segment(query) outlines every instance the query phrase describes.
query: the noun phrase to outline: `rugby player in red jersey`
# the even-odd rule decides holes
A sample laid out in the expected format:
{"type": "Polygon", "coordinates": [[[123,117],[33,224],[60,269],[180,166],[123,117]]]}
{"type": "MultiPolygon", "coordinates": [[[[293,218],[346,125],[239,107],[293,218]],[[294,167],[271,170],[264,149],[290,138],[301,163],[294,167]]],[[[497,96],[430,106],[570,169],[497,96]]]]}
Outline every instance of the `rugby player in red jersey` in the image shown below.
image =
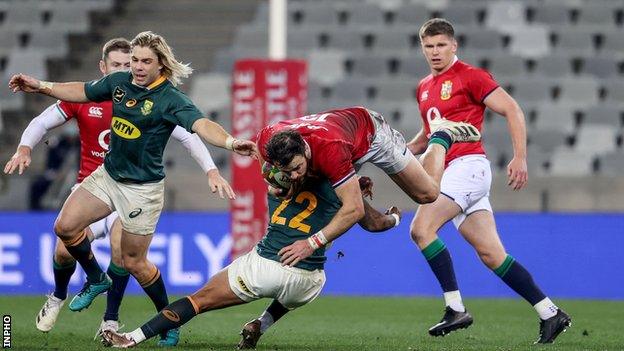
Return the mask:
{"type": "MultiPolygon", "coordinates": [[[[437,232],[446,222],[451,221],[466,240],[474,247],[484,264],[536,309],[541,321],[539,343],[551,343],[571,322],[570,317],[553,303],[539,288],[528,271],[505,250],[497,232],[489,196],[491,181],[490,165],[481,142],[452,145],[446,156],[446,166],[441,182],[441,196],[434,202],[420,206],[411,225],[411,236],[424,255],[442,288],[446,306],[445,313],[441,321],[428,330],[432,336],[442,336],[454,330],[471,326],[473,319],[464,307],[456,280],[451,257],[445,245],[437,236],[437,232]]],[[[447,20],[436,18],[428,21],[421,27],[419,34],[423,53],[431,69],[431,74],[421,80],[416,92],[424,128],[408,144],[411,153],[418,154],[424,151],[431,137],[432,127],[443,121],[466,122],[481,130],[486,107],[506,118],[513,147],[513,157],[507,167],[508,185],[515,190],[521,190],[527,183],[526,134],[524,114],[517,103],[494,79],[487,71],[471,66],[456,57],[457,46],[452,25],[447,20]]]]}
{"type": "MultiPolygon", "coordinates": [[[[110,129],[112,117],[112,101],[81,103],[71,103],[59,101],[34,118],[22,135],[20,143],[15,154],[5,166],[5,173],[12,174],[17,168],[19,175],[30,165],[32,149],[39,143],[47,132],[64,124],[72,119],[76,119],[81,141],[81,150],[80,165],[77,180],[78,184],[102,164],[108,148],[110,129]]],[[[121,227],[116,211],[85,228],[86,234],[91,240],[105,238],[110,232],[111,250],[111,260],[107,273],[113,282],[107,296],[107,306],[99,332],[106,330],[118,330],[118,312],[130,274],[123,268],[120,249],[121,227]]],[[[55,284],[55,291],[50,295],[37,316],[36,327],[46,333],[52,329],[67,296],[67,290],[70,279],[76,268],[76,261],[69,253],[61,241],[57,240],[53,261],[55,284]]],[[[183,144],[207,175],[212,192],[218,191],[221,197],[233,198],[233,192],[227,181],[221,177],[208,151],[197,135],[191,134],[181,127],[175,127],[172,136],[183,144]]],[[[116,38],[107,42],[102,49],[102,58],[98,65],[103,76],[118,71],[130,69],[130,42],[122,38],[116,38]]]]}
{"type": "Polygon", "coordinates": [[[338,212],[330,222],[307,240],[299,240],[279,251],[283,265],[294,265],[311,254],[316,249],[325,245],[344,233],[362,218],[365,211],[356,171],[363,164],[369,162],[382,169],[408,195],[419,204],[435,201],[439,193],[439,183],[443,170],[446,151],[454,142],[467,142],[480,140],[480,136],[476,128],[466,123],[445,122],[437,125],[421,163],[408,151],[403,136],[389,126],[380,114],[362,107],[334,110],[290,120],[285,120],[264,128],[258,133],[257,144],[261,157],[289,175],[295,186],[310,177],[328,178],[342,204],[338,212]]]}

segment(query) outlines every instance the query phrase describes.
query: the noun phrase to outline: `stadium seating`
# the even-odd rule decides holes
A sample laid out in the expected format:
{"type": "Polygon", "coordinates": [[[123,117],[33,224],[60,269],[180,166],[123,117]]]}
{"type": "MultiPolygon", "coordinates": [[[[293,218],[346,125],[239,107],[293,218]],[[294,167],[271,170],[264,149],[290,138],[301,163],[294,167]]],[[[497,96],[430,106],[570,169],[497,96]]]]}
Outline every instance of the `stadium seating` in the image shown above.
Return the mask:
{"type": "MultiPolygon", "coordinates": [[[[455,25],[460,44],[458,55],[462,60],[488,69],[522,106],[527,118],[529,141],[529,171],[544,177],[603,175],[616,175],[618,167],[622,168],[622,143],[624,103],[624,5],[621,1],[599,0],[522,0],[516,1],[494,0],[389,0],[335,1],[291,0],[288,4],[288,55],[307,59],[310,79],[308,107],[312,111],[362,104],[379,111],[410,140],[421,127],[420,113],[414,99],[414,90],[420,80],[430,72],[420,50],[418,31],[421,23],[434,16],[448,17],[455,25]]],[[[68,34],[87,33],[92,30],[91,13],[112,7],[114,0],[57,0],[51,1],[0,1],[0,76],[5,80],[18,69],[47,77],[47,59],[65,57],[69,49],[68,34]]],[[[206,65],[209,70],[196,70],[188,93],[202,110],[225,124],[229,123],[229,77],[235,60],[248,57],[266,57],[268,38],[268,2],[258,0],[256,14],[249,14],[249,22],[239,25],[229,45],[216,50],[206,65]]],[[[504,119],[492,116],[484,124],[484,141],[496,172],[503,170],[512,154],[504,119]]],[[[24,96],[11,94],[0,89],[0,106],[5,110],[18,110],[24,106],[24,96]]],[[[219,155],[221,162],[228,162],[227,157],[219,155]]]]}

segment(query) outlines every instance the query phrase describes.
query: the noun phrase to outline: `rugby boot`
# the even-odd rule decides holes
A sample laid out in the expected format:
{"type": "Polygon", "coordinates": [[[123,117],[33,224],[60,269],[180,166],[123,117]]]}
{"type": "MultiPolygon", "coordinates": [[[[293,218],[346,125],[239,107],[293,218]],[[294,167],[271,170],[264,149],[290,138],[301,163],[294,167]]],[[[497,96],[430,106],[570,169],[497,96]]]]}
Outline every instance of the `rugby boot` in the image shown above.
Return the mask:
{"type": "Polygon", "coordinates": [[[260,331],[261,324],[260,320],[256,319],[245,324],[243,328],[240,333],[241,337],[241,340],[237,346],[237,349],[241,350],[242,349],[255,349],[258,341],[262,334],[260,331]]]}
{"type": "Polygon", "coordinates": [[[105,331],[111,331],[118,332],[123,326],[124,325],[119,325],[118,321],[112,320],[102,320],[98,330],[95,335],[94,340],[96,340],[99,336],[103,345],[107,347],[108,347],[112,346],[106,342],[103,337],[104,330],[105,331]]]}
{"type": "Polygon", "coordinates": [[[571,317],[562,310],[558,308],[557,314],[549,319],[545,320],[540,319],[540,328],[539,339],[535,343],[539,343],[544,344],[549,343],[553,343],[554,341],[561,332],[565,332],[567,328],[571,326],[572,322],[571,317]]]}
{"type": "Polygon", "coordinates": [[[72,311],[80,311],[84,309],[89,307],[93,300],[99,295],[109,290],[112,284],[111,279],[105,274],[103,278],[100,282],[94,283],[86,282],[81,290],[71,301],[68,307],[72,311]]]}
{"type": "Polygon", "coordinates": [[[473,322],[473,318],[467,311],[463,312],[458,312],[447,306],[443,317],[440,322],[433,326],[429,330],[429,334],[433,336],[444,336],[455,330],[460,329],[468,328],[473,322]]]}
{"type": "Polygon", "coordinates": [[[477,128],[472,125],[472,124],[464,122],[458,122],[450,121],[446,119],[442,118],[437,118],[430,121],[430,127],[431,133],[438,131],[443,131],[447,133],[451,138],[453,142],[476,142],[481,140],[481,135],[477,128]]]}
{"type": "Polygon", "coordinates": [[[167,331],[165,334],[161,335],[161,337],[157,345],[161,347],[172,347],[177,345],[179,341],[180,335],[180,330],[179,328],[175,328],[167,331]]]}
{"type": "Polygon", "coordinates": [[[116,332],[109,330],[104,330],[102,336],[103,340],[102,342],[115,348],[130,348],[136,346],[137,344],[132,337],[129,336],[128,333],[124,333],[120,334],[116,332]]]}
{"type": "Polygon", "coordinates": [[[64,304],[65,300],[62,300],[56,297],[52,294],[50,294],[38,314],[36,320],[36,325],[37,329],[43,332],[49,332],[54,326],[61,309],[64,304]]]}

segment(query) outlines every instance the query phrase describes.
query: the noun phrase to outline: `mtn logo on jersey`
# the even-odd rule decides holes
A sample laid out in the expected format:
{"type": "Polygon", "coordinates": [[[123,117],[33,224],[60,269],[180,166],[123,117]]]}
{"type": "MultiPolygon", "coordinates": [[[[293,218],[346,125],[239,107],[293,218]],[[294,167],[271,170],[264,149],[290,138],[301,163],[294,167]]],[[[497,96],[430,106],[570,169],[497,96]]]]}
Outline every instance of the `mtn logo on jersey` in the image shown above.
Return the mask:
{"type": "Polygon", "coordinates": [[[91,106],[90,108],[89,106],[88,115],[89,117],[102,118],[103,114],[103,107],[95,106],[91,106]]]}
{"type": "Polygon", "coordinates": [[[451,95],[452,87],[452,81],[448,80],[447,80],[443,82],[441,89],[441,97],[440,95],[441,100],[446,100],[450,99],[451,95]]]}
{"type": "Polygon", "coordinates": [[[113,117],[112,119],[111,128],[117,135],[125,139],[135,139],[141,136],[141,132],[135,125],[128,121],[122,118],[118,117],[113,117]]]}

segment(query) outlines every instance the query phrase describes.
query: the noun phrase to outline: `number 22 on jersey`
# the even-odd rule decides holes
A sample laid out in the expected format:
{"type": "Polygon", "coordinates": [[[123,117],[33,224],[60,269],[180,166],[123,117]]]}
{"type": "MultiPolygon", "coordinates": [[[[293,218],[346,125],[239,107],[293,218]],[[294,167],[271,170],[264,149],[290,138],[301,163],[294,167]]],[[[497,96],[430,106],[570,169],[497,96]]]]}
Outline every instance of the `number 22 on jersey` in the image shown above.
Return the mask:
{"type": "Polygon", "coordinates": [[[276,208],[271,217],[271,224],[286,225],[287,221],[288,221],[288,227],[298,230],[307,234],[309,234],[311,230],[311,226],[302,222],[311,215],[317,207],[318,201],[315,195],[310,192],[306,191],[298,194],[294,201],[298,204],[304,204],[307,200],[307,207],[289,220],[286,218],[281,216],[282,213],[290,203],[291,200],[285,200],[276,208]]]}

